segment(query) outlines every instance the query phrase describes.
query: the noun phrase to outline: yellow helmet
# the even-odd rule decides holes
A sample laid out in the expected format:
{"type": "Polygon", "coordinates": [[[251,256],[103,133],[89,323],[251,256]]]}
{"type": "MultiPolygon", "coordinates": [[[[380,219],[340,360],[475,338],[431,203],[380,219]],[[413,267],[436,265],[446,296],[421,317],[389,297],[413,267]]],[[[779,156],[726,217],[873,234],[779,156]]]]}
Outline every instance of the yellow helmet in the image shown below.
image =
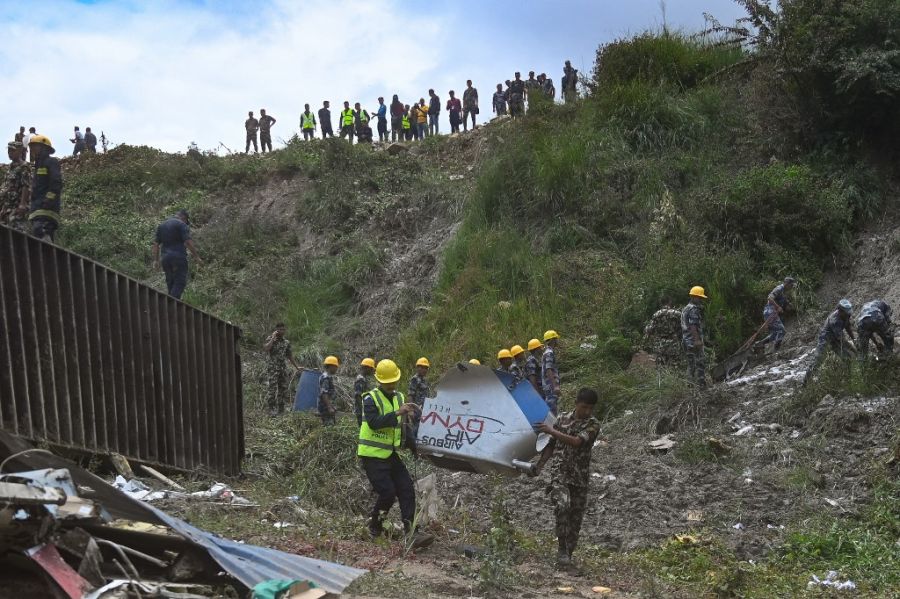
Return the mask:
{"type": "Polygon", "coordinates": [[[692,297],[698,297],[704,299],[708,299],[702,286],[695,286],[690,289],[689,295],[692,297]]]}
{"type": "Polygon", "coordinates": [[[538,339],[534,338],[528,341],[527,347],[528,351],[532,351],[538,349],[543,346],[542,345],[542,344],[538,339]]]}
{"type": "Polygon", "coordinates": [[[425,357],[420,357],[416,362],[416,367],[421,366],[425,367],[430,368],[430,364],[429,360],[425,357]]]}
{"type": "Polygon", "coordinates": [[[504,348],[504,349],[499,350],[499,351],[497,355],[497,359],[512,359],[513,356],[509,350],[504,348]]]}
{"type": "Polygon", "coordinates": [[[374,369],[376,365],[374,359],[370,358],[365,358],[361,361],[360,365],[362,366],[366,366],[374,369]]]}
{"type": "Polygon", "coordinates": [[[553,339],[558,339],[559,337],[558,333],[554,330],[547,330],[544,334],[543,338],[545,342],[550,340],[553,339]]]}
{"type": "Polygon", "coordinates": [[[394,361],[387,359],[383,359],[377,363],[375,376],[376,380],[381,383],[393,383],[397,381],[401,378],[401,371],[394,361]]]}
{"type": "Polygon", "coordinates": [[[328,366],[328,365],[337,367],[338,365],[339,367],[339,361],[337,357],[336,356],[328,355],[324,360],[324,365],[328,366]]]}
{"type": "Polygon", "coordinates": [[[521,354],[525,351],[523,347],[519,345],[514,345],[510,348],[510,352],[513,357],[515,357],[521,354]]]}
{"type": "Polygon", "coordinates": [[[34,144],[39,144],[47,146],[49,149],[51,154],[55,153],[55,149],[53,148],[51,140],[45,135],[38,134],[32,136],[29,141],[29,145],[34,144]]]}
{"type": "Polygon", "coordinates": [[[474,359],[474,358],[469,360],[469,364],[476,365],[481,365],[481,363],[478,359],[474,359]]]}

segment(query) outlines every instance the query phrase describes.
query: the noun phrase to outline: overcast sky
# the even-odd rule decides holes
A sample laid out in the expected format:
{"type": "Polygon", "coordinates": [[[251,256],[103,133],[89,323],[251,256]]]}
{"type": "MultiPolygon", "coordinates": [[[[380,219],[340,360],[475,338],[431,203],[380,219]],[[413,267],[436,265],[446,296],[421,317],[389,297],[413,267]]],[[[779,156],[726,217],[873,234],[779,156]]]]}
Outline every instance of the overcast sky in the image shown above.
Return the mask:
{"type": "MultiPolygon", "coordinates": [[[[490,113],[489,99],[495,85],[518,71],[547,72],[558,88],[563,62],[568,58],[581,72],[589,73],[598,44],[663,25],[660,0],[459,0],[453,2],[398,0],[90,0],[0,0],[0,118],[9,140],[22,124],[50,136],[59,154],[71,153],[72,126],[91,126],[98,135],[104,130],[112,142],[152,146],[171,151],[184,151],[192,140],[203,149],[214,149],[222,142],[232,149],[243,149],[245,113],[263,108],[278,120],[272,131],[275,146],[298,130],[304,102],[317,110],[325,98],[332,102],[333,121],[343,100],[358,101],[372,112],[380,95],[389,100],[395,92],[406,104],[423,96],[433,86],[445,105],[449,88],[461,92],[470,77],[481,94],[482,119],[490,113]]],[[[669,27],[695,31],[704,27],[704,11],[729,24],[744,13],[732,0],[667,0],[664,18],[669,27]]],[[[446,110],[442,115],[442,132],[449,131],[446,110]]]]}

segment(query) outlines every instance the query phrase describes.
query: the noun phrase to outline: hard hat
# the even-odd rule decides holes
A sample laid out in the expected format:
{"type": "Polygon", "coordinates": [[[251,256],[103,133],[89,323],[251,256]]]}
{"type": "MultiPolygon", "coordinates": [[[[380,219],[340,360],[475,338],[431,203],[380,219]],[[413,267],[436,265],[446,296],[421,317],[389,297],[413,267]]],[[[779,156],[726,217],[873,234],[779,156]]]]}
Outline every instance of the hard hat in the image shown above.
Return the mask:
{"type": "Polygon", "coordinates": [[[55,153],[55,150],[52,145],[51,140],[45,135],[38,134],[32,136],[29,141],[29,145],[36,144],[46,145],[49,149],[51,154],[55,153]]]}
{"type": "Polygon", "coordinates": [[[690,289],[689,295],[692,297],[698,297],[704,299],[708,299],[702,286],[695,286],[690,289]]]}
{"type": "Polygon", "coordinates": [[[525,351],[523,347],[519,345],[514,345],[510,348],[510,352],[513,357],[515,357],[521,354],[525,351]]]}
{"type": "Polygon", "coordinates": [[[429,360],[425,357],[420,357],[416,362],[416,367],[421,366],[425,367],[430,368],[430,364],[429,360]]]}
{"type": "Polygon", "coordinates": [[[481,365],[481,362],[478,360],[473,358],[469,360],[469,364],[476,365],[481,365]]]}
{"type": "Polygon", "coordinates": [[[497,355],[497,359],[512,359],[513,356],[509,350],[504,348],[504,349],[499,350],[499,351],[497,355]]]}
{"type": "Polygon", "coordinates": [[[544,334],[543,338],[545,342],[550,340],[553,339],[558,339],[559,337],[558,333],[554,330],[547,330],[544,334]]]}
{"type": "Polygon", "coordinates": [[[542,344],[538,339],[534,338],[528,342],[527,347],[528,351],[532,351],[538,349],[543,346],[542,345],[542,344]]]}
{"type": "Polygon", "coordinates": [[[785,278],[783,282],[786,284],[796,284],[796,279],[793,277],[789,276],[785,278]]]}
{"type": "Polygon", "coordinates": [[[328,356],[324,359],[324,365],[337,366],[335,367],[339,366],[339,361],[337,357],[335,356],[330,356],[332,355],[328,356]]]}
{"type": "Polygon", "coordinates": [[[374,359],[370,358],[365,358],[361,361],[360,365],[362,366],[366,366],[374,369],[376,365],[374,359]]]}
{"type": "Polygon", "coordinates": [[[848,314],[852,314],[852,305],[850,301],[846,299],[841,299],[838,304],[838,309],[848,314]]]}
{"type": "Polygon", "coordinates": [[[387,359],[385,359],[378,362],[376,369],[375,377],[378,382],[387,384],[397,382],[401,377],[401,371],[394,361],[387,359]]]}

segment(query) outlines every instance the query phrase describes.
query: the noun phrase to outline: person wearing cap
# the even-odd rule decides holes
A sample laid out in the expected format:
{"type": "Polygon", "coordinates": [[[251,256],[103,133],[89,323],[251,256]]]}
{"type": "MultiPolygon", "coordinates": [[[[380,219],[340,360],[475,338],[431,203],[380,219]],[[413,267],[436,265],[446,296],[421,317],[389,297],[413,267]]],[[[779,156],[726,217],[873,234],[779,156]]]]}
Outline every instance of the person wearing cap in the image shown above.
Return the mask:
{"type": "Polygon", "coordinates": [[[430,368],[430,361],[425,357],[421,357],[416,361],[415,368],[416,374],[410,378],[408,386],[408,400],[416,404],[420,409],[423,407],[425,399],[431,395],[431,390],[426,378],[430,368]]]}
{"type": "Polygon", "coordinates": [[[468,362],[470,365],[479,366],[481,365],[481,362],[477,359],[473,358],[469,360],[468,361],[468,362]]]}
{"type": "Polygon", "coordinates": [[[419,410],[415,403],[407,402],[403,394],[396,389],[402,373],[394,361],[385,358],[378,363],[374,372],[378,386],[363,395],[363,421],[360,428],[357,454],[363,469],[377,496],[370,514],[368,530],[374,540],[384,532],[383,519],[395,502],[399,501],[401,519],[407,535],[413,535],[412,546],[424,546],[434,538],[416,533],[413,523],[416,511],[416,501],[414,485],[407,469],[399,455],[403,440],[403,417],[416,414],[419,410]]]}
{"type": "Polygon", "coordinates": [[[558,412],[558,403],[560,388],[560,381],[555,350],[559,342],[559,334],[554,330],[547,330],[544,335],[544,340],[545,348],[541,360],[541,377],[544,399],[551,411],[555,416],[558,412]]]}
{"type": "Polygon", "coordinates": [[[526,360],[524,373],[526,378],[533,386],[539,395],[543,398],[543,389],[541,383],[541,364],[540,360],[544,349],[543,345],[538,339],[534,338],[527,343],[528,356],[526,360]]]}
{"type": "Polygon", "coordinates": [[[267,338],[263,347],[267,355],[265,373],[267,382],[266,397],[266,402],[270,415],[274,416],[283,412],[286,406],[290,405],[290,396],[289,392],[290,378],[284,361],[289,361],[298,372],[301,370],[292,353],[291,345],[285,336],[286,328],[284,323],[280,322],[275,325],[274,331],[267,338]]]}
{"type": "Polygon", "coordinates": [[[856,348],[853,343],[854,337],[851,321],[852,311],[852,303],[846,299],[841,299],[836,309],[829,314],[819,333],[817,346],[814,355],[813,362],[804,377],[803,384],[807,384],[816,370],[820,367],[829,349],[842,358],[846,359],[856,348]],[[849,336],[849,341],[844,341],[844,332],[849,336]]]}
{"type": "Polygon", "coordinates": [[[786,330],[783,321],[783,314],[791,305],[787,295],[795,286],[795,279],[791,277],[786,277],[783,282],[775,287],[768,296],[766,305],[763,311],[763,316],[767,323],[769,332],[768,336],[753,345],[755,349],[761,348],[773,341],[775,351],[779,350],[786,334],[786,330]]]}
{"type": "Polygon", "coordinates": [[[865,361],[868,356],[869,340],[876,341],[880,339],[881,353],[889,357],[893,354],[894,338],[892,319],[892,308],[883,300],[877,299],[864,303],[857,321],[857,329],[859,341],[857,345],[858,357],[859,361],[865,361]]]}
{"type": "Polygon", "coordinates": [[[509,373],[513,376],[515,384],[525,379],[525,368],[526,360],[525,351],[523,347],[519,345],[513,345],[510,349],[510,353],[514,359],[509,368],[509,373]]]}
{"type": "Polygon", "coordinates": [[[510,373],[510,368],[513,362],[513,358],[511,353],[509,349],[503,348],[498,351],[497,358],[499,365],[499,369],[504,372],[510,373]]]}
{"type": "Polygon", "coordinates": [[[33,135],[29,142],[29,149],[34,159],[34,178],[32,184],[29,214],[33,235],[39,239],[52,242],[60,223],[61,197],[63,182],[59,161],[51,155],[56,153],[49,138],[44,135],[33,135]]]}
{"type": "Polygon", "coordinates": [[[21,231],[27,231],[27,222],[25,217],[28,212],[29,201],[31,197],[32,177],[32,171],[30,163],[25,160],[25,147],[21,141],[8,142],[8,155],[10,162],[7,172],[0,186],[0,224],[4,224],[21,231]]]}
{"type": "Polygon", "coordinates": [[[203,264],[193,242],[191,236],[189,215],[186,210],[179,210],[176,214],[157,226],[152,249],[154,269],[158,270],[161,266],[165,274],[168,295],[180,300],[187,283],[188,275],[187,249],[197,264],[203,264]]]}
{"type": "Polygon", "coordinates": [[[318,412],[324,426],[336,424],[336,391],[334,381],[334,377],[339,366],[339,359],[335,356],[331,355],[326,357],[323,363],[323,371],[319,378],[318,412]]]}
{"type": "Polygon", "coordinates": [[[358,425],[361,425],[363,412],[362,399],[364,394],[372,388],[370,377],[374,374],[375,368],[375,362],[373,358],[367,357],[360,362],[359,372],[354,382],[354,411],[357,419],[358,425]]]}
{"type": "Polygon", "coordinates": [[[689,292],[690,299],[688,304],[683,309],[681,315],[681,330],[682,344],[685,350],[688,362],[689,378],[694,380],[700,388],[704,388],[706,383],[705,369],[706,365],[705,356],[703,322],[704,318],[703,309],[703,303],[707,298],[704,288],[700,286],[693,286],[689,292]]]}

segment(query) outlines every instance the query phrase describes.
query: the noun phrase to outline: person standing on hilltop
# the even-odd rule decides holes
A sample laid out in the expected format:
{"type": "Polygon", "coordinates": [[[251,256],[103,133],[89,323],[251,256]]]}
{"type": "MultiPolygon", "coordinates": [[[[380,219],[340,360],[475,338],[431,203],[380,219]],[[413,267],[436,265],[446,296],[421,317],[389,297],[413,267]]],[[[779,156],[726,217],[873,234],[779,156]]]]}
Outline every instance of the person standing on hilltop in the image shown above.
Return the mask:
{"type": "Polygon", "coordinates": [[[289,386],[290,380],[286,366],[285,361],[289,361],[299,373],[301,369],[292,354],[291,344],[285,337],[286,328],[284,323],[278,322],[274,330],[266,340],[263,349],[267,355],[265,373],[267,383],[266,394],[266,404],[270,414],[274,416],[283,412],[286,406],[290,404],[289,386]]]}
{"type": "Polygon", "coordinates": [[[356,116],[348,101],[344,101],[344,107],[340,114],[339,120],[340,128],[340,139],[349,138],[350,145],[352,145],[353,141],[356,116]]]}
{"type": "Polygon", "coordinates": [[[21,143],[24,145],[25,141],[24,142],[26,134],[24,126],[20,126],[19,131],[14,135],[14,139],[13,141],[21,143]]]}
{"type": "Polygon", "coordinates": [[[703,313],[703,301],[707,299],[704,288],[699,286],[694,286],[689,293],[690,298],[689,302],[682,311],[681,318],[681,329],[682,343],[687,355],[689,375],[701,389],[706,387],[705,367],[706,363],[704,342],[703,313]]]}
{"type": "Polygon", "coordinates": [[[417,117],[416,120],[418,139],[423,140],[429,134],[428,125],[428,116],[429,108],[425,103],[425,99],[420,97],[420,101],[416,108],[416,113],[417,117]]]}
{"type": "Polygon", "coordinates": [[[564,74],[562,78],[561,83],[563,90],[563,96],[566,103],[574,102],[577,97],[577,93],[578,71],[572,67],[570,61],[566,59],[564,67],[564,74]]]}
{"type": "Polygon", "coordinates": [[[379,107],[376,113],[377,123],[377,130],[380,142],[384,142],[388,141],[387,120],[387,106],[385,105],[383,96],[378,98],[379,107]]]}
{"type": "Polygon", "coordinates": [[[91,127],[86,127],[84,138],[85,146],[85,151],[89,153],[96,153],[97,139],[96,135],[92,131],[91,127]]]}
{"type": "Polygon", "coordinates": [[[463,125],[464,131],[468,131],[468,121],[470,116],[471,117],[473,131],[476,127],[476,118],[479,113],[479,105],[478,90],[474,88],[471,80],[467,80],[466,84],[467,86],[463,94],[463,125]]]}
{"type": "Polygon", "coordinates": [[[531,108],[531,104],[533,97],[537,96],[538,92],[540,89],[540,83],[538,79],[536,79],[534,71],[529,71],[529,76],[525,83],[525,99],[528,103],[529,109],[531,108]]]}
{"type": "Polygon", "coordinates": [[[516,117],[521,116],[524,112],[524,100],[526,92],[525,82],[521,80],[520,72],[515,72],[514,76],[514,80],[509,83],[509,111],[512,117],[516,117]]]}
{"type": "Polygon", "coordinates": [[[34,156],[30,153],[29,149],[30,141],[33,136],[37,135],[35,127],[30,127],[28,131],[25,135],[22,143],[23,143],[27,155],[26,157],[28,161],[32,164],[34,163],[34,156]]]}
{"type": "Polygon", "coordinates": [[[429,89],[429,105],[428,109],[429,127],[429,135],[437,135],[439,132],[439,115],[441,111],[441,102],[439,97],[433,89],[429,89]]]}
{"type": "Polygon", "coordinates": [[[268,150],[270,153],[272,150],[271,133],[271,127],[276,123],[276,119],[266,113],[266,109],[261,109],[260,114],[259,125],[261,149],[264,154],[268,150]]]}
{"type": "Polygon", "coordinates": [[[189,214],[186,210],[179,210],[176,214],[159,225],[156,230],[152,251],[154,269],[162,268],[165,274],[168,295],[180,300],[186,285],[189,273],[186,250],[190,251],[192,257],[197,264],[203,264],[191,238],[189,214]]]}
{"type": "Polygon", "coordinates": [[[497,90],[493,95],[492,102],[493,110],[497,117],[507,114],[506,103],[506,95],[503,90],[502,84],[498,83],[496,88],[497,90]]]}
{"type": "Polygon", "coordinates": [[[251,110],[248,114],[248,118],[245,122],[246,138],[245,154],[249,153],[249,149],[252,141],[255,153],[258,153],[257,133],[259,129],[259,121],[253,117],[254,113],[251,110]]]}
{"type": "Polygon", "coordinates": [[[10,162],[6,175],[0,187],[0,223],[23,232],[27,231],[27,221],[25,220],[31,195],[32,180],[33,176],[30,163],[25,160],[24,144],[20,141],[8,142],[8,154],[10,162]]]}
{"type": "Polygon", "coordinates": [[[459,99],[455,97],[455,92],[451,89],[449,92],[449,98],[447,102],[447,107],[451,129],[451,133],[459,133],[459,130],[461,118],[462,105],[459,99]]]}
{"type": "Polygon", "coordinates": [[[391,123],[391,141],[402,141],[406,139],[406,132],[404,129],[402,120],[408,109],[404,108],[404,104],[399,101],[397,93],[393,97],[390,107],[391,123]]]}
{"type": "Polygon", "coordinates": [[[769,334],[763,339],[754,344],[754,349],[759,349],[773,341],[775,351],[779,350],[787,333],[783,321],[783,314],[791,305],[787,295],[794,287],[796,280],[792,277],[786,277],[783,282],[775,287],[768,296],[763,312],[763,316],[768,325],[769,334]]]}
{"type": "Polygon", "coordinates": [[[43,135],[33,135],[29,143],[29,149],[34,161],[34,177],[31,190],[31,200],[29,210],[29,218],[32,228],[32,235],[44,241],[53,242],[60,221],[61,197],[63,182],[59,161],[51,155],[56,152],[49,138],[43,135]]]}
{"type": "Polygon", "coordinates": [[[74,126],[74,138],[69,140],[74,144],[73,152],[72,156],[76,156],[84,151],[85,147],[84,135],[80,130],[79,126],[74,126]]]}
{"type": "Polygon", "coordinates": [[[323,107],[318,112],[319,122],[323,139],[330,137],[334,137],[332,126],[330,107],[330,102],[326,100],[327,101],[323,101],[323,107]]]}
{"type": "Polygon", "coordinates": [[[302,130],[304,140],[311,140],[314,138],[316,125],[316,117],[311,113],[309,104],[304,104],[304,111],[301,115],[301,132],[302,130]]]}
{"type": "Polygon", "coordinates": [[[555,96],[556,92],[552,79],[548,78],[545,73],[541,73],[538,77],[539,83],[540,81],[541,89],[546,97],[551,100],[551,102],[555,100],[555,96]]]}

